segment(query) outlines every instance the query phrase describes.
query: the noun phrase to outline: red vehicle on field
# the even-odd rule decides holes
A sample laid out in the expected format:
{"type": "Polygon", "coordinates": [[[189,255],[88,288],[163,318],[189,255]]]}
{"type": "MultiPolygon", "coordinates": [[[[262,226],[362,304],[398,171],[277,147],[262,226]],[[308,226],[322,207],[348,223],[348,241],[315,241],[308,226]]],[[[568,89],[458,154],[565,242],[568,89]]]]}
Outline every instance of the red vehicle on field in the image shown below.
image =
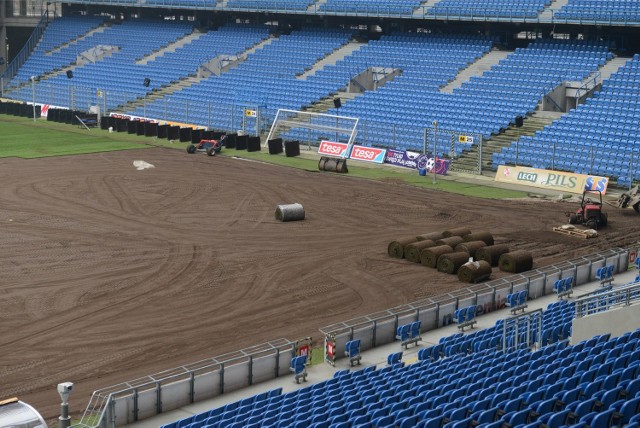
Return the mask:
{"type": "Polygon", "coordinates": [[[186,148],[187,152],[191,154],[198,152],[203,152],[210,156],[215,156],[216,154],[221,152],[223,139],[219,140],[211,140],[203,139],[197,145],[191,144],[186,148]]]}

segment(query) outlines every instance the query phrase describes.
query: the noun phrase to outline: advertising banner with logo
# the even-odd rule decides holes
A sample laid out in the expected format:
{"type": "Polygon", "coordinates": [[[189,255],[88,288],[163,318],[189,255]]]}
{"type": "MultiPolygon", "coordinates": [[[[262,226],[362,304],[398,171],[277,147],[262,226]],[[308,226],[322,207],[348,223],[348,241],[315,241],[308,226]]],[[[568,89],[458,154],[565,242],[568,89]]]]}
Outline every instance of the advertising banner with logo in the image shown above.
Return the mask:
{"type": "Polygon", "coordinates": [[[584,190],[599,190],[603,195],[606,194],[608,183],[608,178],[598,176],[547,170],[525,167],[513,167],[500,165],[495,176],[496,181],[512,183],[534,187],[573,193],[582,194],[584,190]]]}
{"type": "Polygon", "coordinates": [[[435,161],[431,154],[424,154],[408,151],[402,151],[388,148],[384,162],[388,164],[414,169],[420,169],[424,168],[428,172],[433,172],[433,168],[436,167],[436,173],[442,175],[446,175],[450,164],[450,160],[437,158],[435,161]]]}
{"type": "Polygon", "coordinates": [[[366,146],[354,145],[351,150],[350,159],[375,163],[382,164],[385,159],[386,149],[375,148],[366,146]]]}
{"type": "Polygon", "coordinates": [[[347,155],[348,143],[343,143],[327,141],[321,141],[318,151],[319,154],[324,155],[338,157],[346,157],[347,155]]]}

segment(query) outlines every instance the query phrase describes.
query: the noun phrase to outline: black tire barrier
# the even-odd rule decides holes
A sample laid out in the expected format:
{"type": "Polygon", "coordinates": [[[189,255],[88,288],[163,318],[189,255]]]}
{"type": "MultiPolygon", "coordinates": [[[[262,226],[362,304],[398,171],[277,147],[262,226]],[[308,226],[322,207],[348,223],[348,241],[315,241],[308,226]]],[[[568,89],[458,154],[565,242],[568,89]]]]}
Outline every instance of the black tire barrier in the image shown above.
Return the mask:
{"type": "Polygon", "coordinates": [[[238,135],[235,133],[230,133],[232,134],[228,134],[225,142],[225,146],[227,149],[236,148],[236,144],[238,135]]]}
{"type": "Polygon", "coordinates": [[[79,124],[76,117],[79,113],[78,111],[66,110],[65,113],[65,123],[68,124],[79,124]]]}
{"type": "Polygon", "coordinates": [[[221,139],[224,134],[225,136],[225,132],[219,131],[209,131],[211,134],[210,138],[207,139],[213,139],[217,140],[221,139]]]}
{"type": "Polygon", "coordinates": [[[160,138],[168,138],[169,125],[165,124],[163,124],[157,126],[157,137],[160,138]]]}
{"type": "Polygon", "coordinates": [[[518,250],[501,255],[498,263],[499,269],[504,272],[515,273],[521,273],[532,269],[533,265],[533,258],[531,253],[525,250],[518,250]]]}
{"type": "Polygon", "coordinates": [[[138,121],[137,125],[136,126],[136,135],[140,136],[144,136],[145,134],[145,127],[146,121],[138,121]]]}
{"type": "Polygon", "coordinates": [[[158,124],[154,122],[150,122],[146,121],[144,123],[144,135],[147,137],[157,137],[158,135],[158,124]]]}
{"type": "Polygon", "coordinates": [[[23,117],[32,117],[33,115],[33,109],[31,105],[25,104],[19,104],[19,115],[23,117]]]}
{"type": "Polygon", "coordinates": [[[137,125],[138,121],[134,120],[129,120],[127,123],[127,133],[130,134],[135,134],[137,131],[137,125]]]}
{"type": "Polygon", "coordinates": [[[168,140],[179,140],[180,138],[180,126],[175,125],[177,126],[170,126],[168,130],[167,137],[168,140]]]}
{"type": "MultiPolygon", "coordinates": [[[[51,121],[53,122],[57,121],[57,117],[58,113],[57,109],[54,109],[50,108],[47,113],[47,121],[51,121]]],[[[8,115],[8,111],[7,109],[7,113],[8,115]]]]}
{"type": "Polygon", "coordinates": [[[107,116],[101,116],[100,121],[100,128],[103,130],[108,130],[109,126],[109,117],[107,116]]]}
{"type": "Polygon", "coordinates": [[[275,216],[276,220],[284,222],[293,221],[297,221],[304,220],[305,216],[305,211],[303,206],[298,203],[293,203],[295,204],[279,205],[276,207],[275,216]]]}
{"type": "Polygon", "coordinates": [[[268,148],[269,154],[279,154],[283,152],[283,141],[281,138],[278,138],[274,139],[268,140],[268,148]]]}
{"type": "Polygon", "coordinates": [[[473,233],[468,228],[464,227],[459,227],[457,228],[450,229],[442,232],[443,237],[445,238],[453,236],[459,236],[461,237],[473,233]]]}
{"type": "Polygon", "coordinates": [[[117,119],[116,124],[116,131],[119,132],[127,132],[128,120],[126,119],[117,119]]]}
{"type": "Polygon", "coordinates": [[[6,112],[6,103],[2,101],[0,101],[0,114],[5,114],[6,112]]]}
{"type": "Polygon", "coordinates": [[[300,154],[300,142],[296,140],[291,140],[293,141],[285,141],[284,144],[285,153],[286,157],[292,157],[299,156],[300,154]]]}
{"type": "Polygon", "coordinates": [[[388,255],[392,257],[401,259],[405,257],[405,249],[408,245],[416,242],[415,237],[406,237],[397,240],[391,241],[388,245],[388,255]]]}
{"type": "Polygon", "coordinates": [[[179,138],[180,142],[191,142],[192,138],[192,128],[188,127],[184,127],[186,128],[180,128],[179,133],[179,138]]]}
{"type": "Polygon", "coordinates": [[[247,142],[247,152],[254,152],[261,151],[261,144],[260,137],[256,136],[252,136],[251,138],[250,136],[247,142]]]}
{"type": "Polygon", "coordinates": [[[487,262],[492,266],[498,266],[499,260],[502,255],[509,252],[508,246],[504,244],[500,244],[498,245],[494,245],[481,248],[476,251],[475,257],[477,261],[483,260],[487,262]]]}
{"type": "Polygon", "coordinates": [[[421,264],[428,267],[436,268],[438,260],[441,255],[451,253],[453,252],[453,248],[447,245],[441,245],[443,246],[438,246],[426,248],[422,250],[420,254],[421,264]]]}
{"type": "Polygon", "coordinates": [[[205,139],[203,135],[204,131],[201,129],[193,129],[191,133],[191,143],[194,144],[199,144],[199,142],[203,139],[205,139]]]}
{"type": "Polygon", "coordinates": [[[450,253],[444,254],[439,257],[437,263],[437,270],[440,272],[450,274],[457,274],[460,267],[469,261],[469,254],[466,252],[454,252],[450,253]]]}
{"type": "Polygon", "coordinates": [[[458,278],[461,282],[468,283],[477,283],[486,280],[490,278],[492,272],[492,268],[490,264],[483,260],[482,261],[468,262],[461,266],[458,271],[458,278]]]}
{"type": "Polygon", "coordinates": [[[248,137],[247,135],[243,135],[241,136],[237,136],[236,141],[235,149],[238,150],[246,150],[247,148],[248,137]]]}

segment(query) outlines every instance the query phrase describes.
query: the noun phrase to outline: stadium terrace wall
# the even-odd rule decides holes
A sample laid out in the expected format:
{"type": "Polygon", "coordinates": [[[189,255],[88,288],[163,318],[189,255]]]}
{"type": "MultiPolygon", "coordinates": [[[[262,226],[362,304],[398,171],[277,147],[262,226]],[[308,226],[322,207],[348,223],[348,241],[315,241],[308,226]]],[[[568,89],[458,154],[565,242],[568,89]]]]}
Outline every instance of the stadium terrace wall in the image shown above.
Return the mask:
{"type": "MultiPolygon", "coordinates": [[[[98,426],[102,428],[113,428],[149,418],[180,407],[288,374],[290,362],[296,352],[296,343],[284,338],[265,344],[183,366],[95,391],[80,422],[73,427],[85,428],[98,426]]],[[[507,294],[526,289],[532,299],[553,293],[553,284],[557,279],[573,276],[577,285],[593,281],[598,268],[613,264],[615,273],[627,271],[631,261],[640,253],[640,245],[630,249],[616,248],[558,264],[474,286],[432,299],[427,299],[348,321],[337,323],[319,330],[326,335],[336,335],[336,358],[343,356],[346,342],[352,339],[361,339],[362,351],[395,341],[396,326],[418,320],[422,320],[422,331],[433,330],[451,323],[453,313],[456,309],[474,304],[482,307],[481,314],[502,308],[507,294]]]]}
{"type": "MultiPolygon", "coordinates": [[[[475,305],[478,309],[477,315],[505,308],[506,295],[527,289],[529,298],[533,299],[553,293],[553,285],[556,280],[573,276],[575,280],[575,286],[596,280],[597,268],[613,264],[615,274],[629,270],[630,258],[634,258],[640,248],[629,249],[615,248],[603,252],[496,280],[480,284],[435,298],[422,300],[367,316],[327,326],[319,330],[326,336],[331,338],[337,350],[344,350],[347,342],[354,339],[361,339],[361,350],[365,351],[374,347],[394,342],[397,327],[416,321],[421,321],[422,331],[433,330],[453,323],[453,314],[457,309],[475,305]]],[[[343,357],[344,352],[335,351],[336,359],[343,357]]]]}

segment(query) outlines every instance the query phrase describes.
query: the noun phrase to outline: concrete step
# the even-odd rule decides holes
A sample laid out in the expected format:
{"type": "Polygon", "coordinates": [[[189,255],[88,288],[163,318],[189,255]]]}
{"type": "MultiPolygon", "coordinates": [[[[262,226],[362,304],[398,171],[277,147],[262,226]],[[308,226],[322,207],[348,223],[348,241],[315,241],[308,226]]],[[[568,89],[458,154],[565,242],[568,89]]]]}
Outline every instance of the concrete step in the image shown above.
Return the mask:
{"type": "Polygon", "coordinates": [[[420,6],[418,6],[415,10],[414,8],[413,16],[417,16],[420,17],[424,16],[426,11],[430,8],[436,4],[441,0],[428,0],[424,1],[421,1],[420,6]]]}
{"type": "Polygon", "coordinates": [[[317,62],[308,70],[295,77],[299,80],[306,80],[308,76],[314,75],[318,71],[329,65],[335,65],[339,61],[359,50],[365,43],[362,43],[355,40],[350,40],[349,42],[329,54],[317,62]]]}
{"type": "Polygon", "coordinates": [[[456,78],[440,89],[440,92],[452,93],[454,89],[460,87],[464,83],[468,81],[473,77],[478,77],[483,75],[487,71],[497,64],[511,53],[510,51],[504,51],[495,49],[490,51],[475,61],[459,72],[456,78]]]}
{"type": "Polygon", "coordinates": [[[185,36],[179,39],[165,47],[149,55],[144,57],[136,62],[136,64],[144,65],[152,61],[168,52],[174,52],[178,49],[202,37],[206,33],[202,33],[197,30],[192,33],[185,36]]]}
{"type": "Polygon", "coordinates": [[[539,18],[550,19],[552,18],[554,13],[561,8],[567,4],[569,0],[552,0],[551,4],[547,7],[545,9],[539,16],[539,18]]]}
{"type": "Polygon", "coordinates": [[[50,51],[45,53],[45,55],[51,56],[52,54],[60,51],[64,48],[78,43],[80,41],[92,36],[93,34],[104,32],[108,28],[110,28],[111,24],[103,24],[98,27],[93,29],[81,36],[55,48],[50,51]]]}
{"type": "Polygon", "coordinates": [[[309,6],[306,12],[309,13],[314,13],[319,10],[321,6],[327,3],[327,0],[317,0],[309,6]]]}

